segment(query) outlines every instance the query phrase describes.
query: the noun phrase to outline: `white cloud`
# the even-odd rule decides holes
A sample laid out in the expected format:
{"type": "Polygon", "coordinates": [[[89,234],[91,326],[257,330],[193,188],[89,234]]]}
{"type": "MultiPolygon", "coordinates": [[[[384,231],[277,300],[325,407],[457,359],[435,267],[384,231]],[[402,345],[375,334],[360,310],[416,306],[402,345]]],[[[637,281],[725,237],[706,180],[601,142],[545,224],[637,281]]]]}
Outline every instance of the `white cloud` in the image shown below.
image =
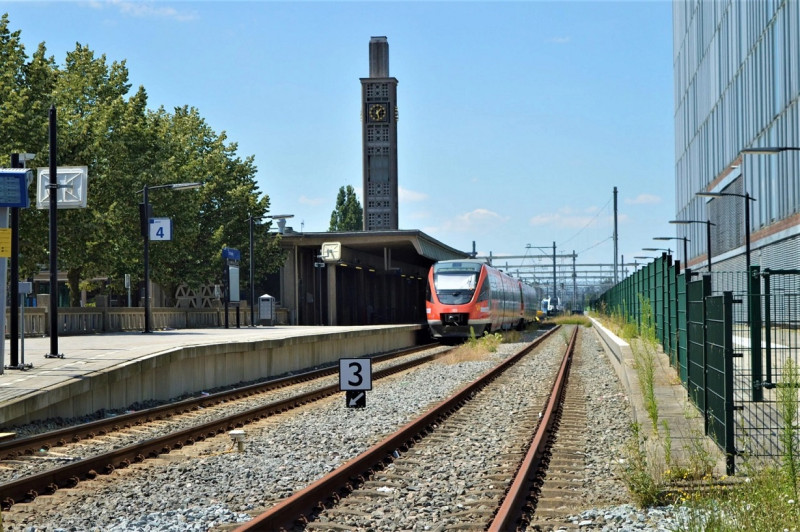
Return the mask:
{"type": "Polygon", "coordinates": [[[320,198],[309,198],[303,195],[297,200],[300,204],[312,206],[317,206],[321,205],[327,201],[327,200],[320,198]]]}
{"type": "Polygon", "coordinates": [[[424,193],[420,192],[413,191],[402,187],[398,187],[398,197],[399,201],[410,202],[414,202],[423,201],[428,199],[428,195],[424,193]]]}
{"type": "MultiPolygon", "coordinates": [[[[536,227],[546,226],[550,225],[575,229],[582,229],[590,225],[601,227],[609,227],[613,222],[613,215],[602,216],[598,214],[599,209],[592,207],[582,211],[589,214],[582,214],[569,207],[564,207],[557,212],[537,214],[529,219],[529,225],[536,227]]],[[[618,220],[622,220],[622,216],[618,214],[618,220]]]]}
{"type": "Polygon", "coordinates": [[[567,36],[562,36],[558,37],[553,37],[548,39],[547,42],[557,44],[566,44],[570,42],[571,41],[571,37],[567,36]]]}
{"type": "Polygon", "coordinates": [[[195,11],[187,10],[180,10],[151,1],[139,1],[135,2],[126,0],[109,0],[105,1],[93,1],[88,4],[95,9],[101,9],[109,6],[117,8],[122,14],[138,18],[162,18],[176,20],[182,22],[198,19],[198,15],[195,11]]]}
{"type": "Polygon", "coordinates": [[[454,219],[446,220],[439,229],[441,231],[446,231],[463,233],[467,232],[484,233],[495,229],[509,220],[509,217],[502,216],[492,211],[485,209],[475,209],[475,210],[456,216],[454,219]]]}
{"type": "Polygon", "coordinates": [[[625,203],[631,205],[644,205],[657,204],[661,203],[661,198],[657,196],[649,194],[641,194],[634,199],[628,198],[625,199],[625,203]]]}

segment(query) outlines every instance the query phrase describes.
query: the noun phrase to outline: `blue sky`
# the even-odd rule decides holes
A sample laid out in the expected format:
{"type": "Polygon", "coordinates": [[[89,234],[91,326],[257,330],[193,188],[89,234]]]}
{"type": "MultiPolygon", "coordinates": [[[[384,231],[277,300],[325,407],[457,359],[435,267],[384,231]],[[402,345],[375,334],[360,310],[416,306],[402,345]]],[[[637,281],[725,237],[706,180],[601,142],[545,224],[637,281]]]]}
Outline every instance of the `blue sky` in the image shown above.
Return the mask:
{"type": "Polygon", "coordinates": [[[675,242],[656,242],[651,237],[676,235],[669,223],[675,212],[671,2],[666,1],[394,2],[337,2],[206,1],[154,2],[113,1],[5,1],[0,12],[8,12],[12,30],[20,30],[29,56],[42,40],[59,65],[78,42],[111,61],[126,61],[133,87],[145,86],[150,107],[196,106],[212,128],[238,143],[240,157],[254,155],[260,189],[270,197],[272,213],[292,213],[295,231],[326,231],[339,187],[352,184],[361,196],[362,175],[359,78],[368,76],[368,44],[371,36],[387,36],[390,50],[390,75],[398,79],[399,228],[419,229],[453,248],[470,251],[474,240],[479,254],[525,255],[527,245],[578,253],[578,263],[613,263],[613,187],[618,187],[619,251],[628,263],[646,247],[675,247],[675,242]]]}

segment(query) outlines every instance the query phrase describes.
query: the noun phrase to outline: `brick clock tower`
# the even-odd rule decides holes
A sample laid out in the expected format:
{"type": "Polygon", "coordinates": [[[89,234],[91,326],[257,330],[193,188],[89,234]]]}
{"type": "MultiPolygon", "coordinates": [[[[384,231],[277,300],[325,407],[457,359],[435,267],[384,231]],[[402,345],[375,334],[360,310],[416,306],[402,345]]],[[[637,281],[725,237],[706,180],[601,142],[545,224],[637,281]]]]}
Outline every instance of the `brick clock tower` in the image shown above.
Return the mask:
{"type": "Polygon", "coordinates": [[[398,230],[397,125],[397,79],[389,76],[389,45],[386,37],[371,37],[369,45],[369,78],[360,78],[362,91],[363,184],[364,204],[363,228],[366,231],[398,230]]]}

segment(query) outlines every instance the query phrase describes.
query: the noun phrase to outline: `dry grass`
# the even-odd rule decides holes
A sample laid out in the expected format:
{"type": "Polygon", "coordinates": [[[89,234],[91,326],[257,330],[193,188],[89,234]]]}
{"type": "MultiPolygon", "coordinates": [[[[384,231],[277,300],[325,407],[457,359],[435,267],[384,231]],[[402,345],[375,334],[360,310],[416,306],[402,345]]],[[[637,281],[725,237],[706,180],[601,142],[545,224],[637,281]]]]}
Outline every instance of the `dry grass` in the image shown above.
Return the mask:
{"type": "Polygon", "coordinates": [[[486,360],[490,354],[489,350],[479,345],[473,345],[465,343],[457,346],[438,360],[441,362],[447,364],[457,364],[462,362],[479,361],[486,360]]]}

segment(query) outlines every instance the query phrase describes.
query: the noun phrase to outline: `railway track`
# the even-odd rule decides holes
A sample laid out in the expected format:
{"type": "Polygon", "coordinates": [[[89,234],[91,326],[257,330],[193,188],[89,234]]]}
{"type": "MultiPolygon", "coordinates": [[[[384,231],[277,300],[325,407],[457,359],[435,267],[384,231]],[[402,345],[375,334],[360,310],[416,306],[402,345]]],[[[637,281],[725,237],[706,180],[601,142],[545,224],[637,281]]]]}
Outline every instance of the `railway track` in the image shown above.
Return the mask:
{"type": "MultiPolygon", "coordinates": [[[[254,421],[304,405],[338,393],[338,384],[309,385],[309,390],[299,393],[288,391],[282,394],[285,398],[269,401],[230,415],[220,415],[218,419],[195,424],[189,428],[174,431],[166,421],[183,416],[193,417],[198,413],[221,405],[220,410],[227,409],[236,402],[243,402],[273,391],[324,380],[333,381],[339,367],[328,367],[284,378],[208,395],[125,415],[11,441],[0,443],[0,457],[4,462],[3,478],[15,477],[0,485],[0,503],[5,511],[18,502],[30,502],[41,494],[51,494],[62,488],[72,488],[82,481],[123,468],[243,426],[254,421]],[[95,439],[105,439],[113,449],[88,456],[71,457],[63,452],[53,457],[53,448],[86,444],[95,439]],[[115,435],[123,432],[137,432],[137,442],[122,446],[113,440],[115,435]],[[154,437],[152,432],[146,430],[148,425],[155,425],[155,432],[167,432],[163,435],[154,437]],[[65,461],[70,462],[65,465],[57,464],[65,461]]],[[[373,356],[373,361],[382,365],[373,375],[373,379],[380,379],[428,362],[442,355],[446,350],[436,350],[428,355],[412,356],[420,351],[433,348],[435,344],[373,356]],[[413,356],[410,360],[394,364],[384,364],[400,357],[413,356]]]]}
{"type": "Polygon", "coordinates": [[[511,530],[524,524],[532,487],[537,481],[555,425],[577,331],[576,327],[567,350],[529,354],[545,342],[558,344],[558,335],[552,335],[555,329],[418,418],[321,479],[271,507],[268,511],[235,530],[239,532],[254,530],[378,530],[390,524],[396,529],[410,529],[436,521],[439,530],[511,530]],[[520,393],[522,383],[534,385],[527,393],[520,393]],[[517,470],[521,476],[511,482],[517,470]],[[530,437],[535,431],[536,435],[532,444],[530,437]]]}

